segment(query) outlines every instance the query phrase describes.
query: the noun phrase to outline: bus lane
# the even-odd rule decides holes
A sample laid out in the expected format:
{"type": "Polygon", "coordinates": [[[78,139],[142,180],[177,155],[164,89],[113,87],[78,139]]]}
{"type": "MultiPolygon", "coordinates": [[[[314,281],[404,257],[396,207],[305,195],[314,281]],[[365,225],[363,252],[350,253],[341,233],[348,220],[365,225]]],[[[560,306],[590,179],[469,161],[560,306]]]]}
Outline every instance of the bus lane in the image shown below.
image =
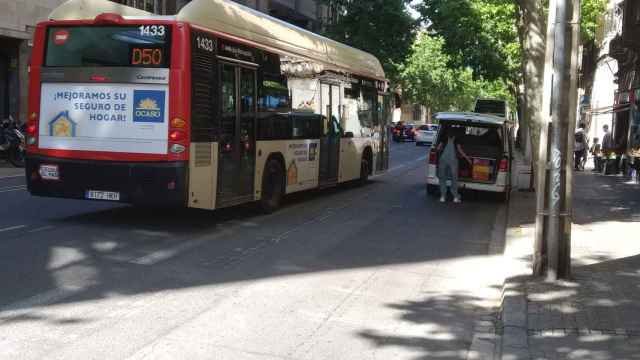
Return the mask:
{"type": "MultiPolygon", "coordinates": [[[[331,351],[321,345],[326,342],[363,344],[352,335],[355,329],[362,330],[364,338],[390,327],[414,332],[405,325],[394,324],[392,314],[373,298],[392,303],[416,297],[416,289],[437,290],[459,284],[452,258],[486,252],[486,239],[481,236],[494,214],[494,205],[472,203],[460,208],[440,209],[436,202],[426,200],[423,188],[424,151],[401,145],[392,155],[391,171],[363,187],[349,186],[291,198],[281,211],[265,216],[244,207],[214,212],[168,212],[119,207],[55,219],[56,228],[37,234],[24,233],[12,248],[2,248],[0,263],[14,265],[1,272],[0,281],[7,286],[0,300],[0,333],[7,356],[26,353],[53,358],[71,358],[84,356],[123,358],[162,351],[178,356],[176,351],[196,351],[192,339],[201,339],[209,350],[237,359],[244,351],[275,354],[282,357],[301,358],[305,350],[317,355],[311,358],[327,358],[331,351]],[[357,315],[363,311],[376,315],[377,325],[357,315]],[[55,335],[55,340],[41,341],[46,333],[55,335]],[[472,234],[477,240],[473,243],[461,241],[472,234]],[[447,236],[443,228],[461,228],[447,236]],[[465,227],[460,227],[458,216],[467,219],[465,227]],[[270,332],[243,330],[268,327],[270,332]],[[234,320],[225,314],[234,313],[241,317],[234,320]]],[[[466,331],[452,331],[459,341],[444,345],[447,349],[463,346],[466,331]]],[[[358,359],[357,351],[372,351],[357,344],[347,355],[358,359]]],[[[463,313],[461,324],[471,323],[472,316],[463,313]]]]}

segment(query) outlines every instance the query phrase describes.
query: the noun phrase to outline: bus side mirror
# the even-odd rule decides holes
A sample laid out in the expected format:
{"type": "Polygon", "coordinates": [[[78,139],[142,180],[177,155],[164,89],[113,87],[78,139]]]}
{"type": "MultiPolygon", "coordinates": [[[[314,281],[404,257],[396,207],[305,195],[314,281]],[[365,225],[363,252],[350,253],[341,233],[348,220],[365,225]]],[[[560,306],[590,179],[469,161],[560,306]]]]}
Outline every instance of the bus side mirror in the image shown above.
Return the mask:
{"type": "Polygon", "coordinates": [[[345,138],[354,138],[354,133],[349,131],[350,132],[345,132],[343,136],[345,138]]]}

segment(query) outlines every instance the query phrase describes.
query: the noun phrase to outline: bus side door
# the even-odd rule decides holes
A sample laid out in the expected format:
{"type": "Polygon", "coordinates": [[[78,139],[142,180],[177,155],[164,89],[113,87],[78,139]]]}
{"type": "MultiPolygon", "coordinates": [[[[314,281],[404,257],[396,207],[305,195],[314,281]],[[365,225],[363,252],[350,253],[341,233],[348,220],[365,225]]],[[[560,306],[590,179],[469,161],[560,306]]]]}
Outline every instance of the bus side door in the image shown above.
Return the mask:
{"type": "Polygon", "coordinates": [[[319,175],[319,186],[328,186],[336,184],[338,180],[340,145],[341,132],[338,121],[332,115],[331,119],[324,116],[322,117],[323,127],[323,132],[320,141],[320,154],[319,160],[320,164],[319,175]]]}
{"type": "Polygon", "coordinates": [[[221,103],[221,115],[218,181],[218,194],[217,199],[218,207],[230,206],[250,201],[254,199],[255,154],[256,88],[256,70],[251,68],[227,63],[220,63],[221,103]]]}

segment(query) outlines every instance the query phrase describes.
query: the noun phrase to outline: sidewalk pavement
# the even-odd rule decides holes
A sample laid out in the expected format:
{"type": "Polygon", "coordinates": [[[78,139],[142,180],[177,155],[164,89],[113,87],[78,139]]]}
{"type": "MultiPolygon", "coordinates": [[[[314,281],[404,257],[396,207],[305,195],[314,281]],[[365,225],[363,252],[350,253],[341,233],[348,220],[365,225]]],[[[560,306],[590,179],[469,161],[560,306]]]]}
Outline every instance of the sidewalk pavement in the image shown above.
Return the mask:
{"type": "Polygon", "coordinates": [[[535,225],[535,193],[515,193],[510,206],[506,241],[505,256],[510,273],[504,289],[502,320],[503,324],[502,359],[588,359],[607,360],[640,359],[640,262],[640,185],[628,182],[620,177],[604,176],[588,172],[575,173],[574,198],[574,213],[572,231],[572,281],[553,283],[530,277],[535,225]]]}

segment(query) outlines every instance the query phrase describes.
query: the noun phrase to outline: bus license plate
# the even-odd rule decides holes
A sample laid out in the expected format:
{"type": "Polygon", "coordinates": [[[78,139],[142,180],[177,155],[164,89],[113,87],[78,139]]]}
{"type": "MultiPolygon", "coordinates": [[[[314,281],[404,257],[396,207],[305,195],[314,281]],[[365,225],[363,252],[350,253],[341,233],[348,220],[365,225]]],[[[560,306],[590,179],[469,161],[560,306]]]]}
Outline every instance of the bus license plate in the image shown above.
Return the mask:
{"type": "Polygon", "coordinates": [[[118,201],[120,200],[120,196],[119,192],[98,191],[92,190],[87,190],[84,196],[88,199],[101,200],[114,201],[118,201]]]}
{"type": "Polygon", "coordinates": [[[42,164],[39,168],[39,172],[40,176],[43,180],[59,180],[59,173],[58,166],[56,165],[46,165],[42,164]]]}

